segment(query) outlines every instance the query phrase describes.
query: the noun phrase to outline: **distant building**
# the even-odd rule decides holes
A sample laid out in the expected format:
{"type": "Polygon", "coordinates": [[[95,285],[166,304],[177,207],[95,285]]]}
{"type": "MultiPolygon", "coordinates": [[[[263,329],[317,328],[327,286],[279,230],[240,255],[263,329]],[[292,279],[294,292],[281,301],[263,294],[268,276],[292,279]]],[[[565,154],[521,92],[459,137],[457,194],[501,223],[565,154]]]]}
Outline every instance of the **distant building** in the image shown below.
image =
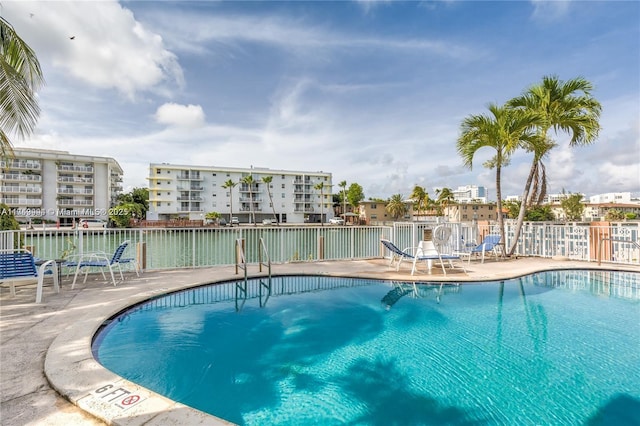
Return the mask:
{"type": "Polygon", "coordinates": [[[361,201],[358,206],[360,222],[369,225],[381,224],[385,222],[414,220],[413,201],[406,201],[405,204],[407,208],[407,211],[403,217],[395,219],[386,210],[386,201],[361,201]]]}
{"type": "Polygon", "coordinates": [[[153,163],[149,169],[149,209],[146,219],[157,220],[166,220],[178,218],[186,218],[192,220],[202,220],[207,212],[219,212],[226,220],[230,214],[242,223],[249,223],[253,212],[258,223],[265,219],[272,219],[275,211],[278,221],[284,223],[325,222],[333,216],[332,205],[332,173],[283,170],[274,170],[266,168],[231,168],[227,167],[174,165],[166,163],[153,163]],[[253,180],[251,187],[240,181],[247,176],[252,176],[253,180]],[[232,188],[223,188],[224,183],[230,180],[238,184],[232,188]],[[272,181],[268,189],[262,179],[271,176],[272,181]],[[323,192],[314,188],[318,183],[323,183],[323,192]]]}
{"type": "Polygon", "coordinates": [[[497,207],[495,203],[464,203],[460,204],[454,204],[450,205],[443,210],[447,221],[452,222],[462,222],[483,221],[492,221],[497,220],[497,207]]]}
{"type": "Polygon", "coordinates": [[[632,198],[632,194],[629,192],[624,192],[620,193],[609,193],[594,195],[589,197],[589,203],[594,204],[619,203],[628,204],[636,203],[640,203],[640,200],[632,198]]]}
{"type": "Polygon", "coordinates": [[[486,188],[481,186],[471,185],[467,185],[465,186],[461,186],[456,189],[452,191],[454,198],[455,202],[460,203],[488,203],[488,192],[486,188]]]}
{"type": "Polygon", "coordinates": [[[0,162],[0,184],[1,202],[7,204],[18,220],[22,222],[27,222],[39,219],[58,221],[62,224],[71,224],[81,218],[96,218],[108,220],[109,208],[115,205],[117,197],[122,191],[121,183],[123,170],[114,158],[71,154],[65,151],[61,151],[19,148],[14,148],[14,156],[12,160],[0,162]]]}

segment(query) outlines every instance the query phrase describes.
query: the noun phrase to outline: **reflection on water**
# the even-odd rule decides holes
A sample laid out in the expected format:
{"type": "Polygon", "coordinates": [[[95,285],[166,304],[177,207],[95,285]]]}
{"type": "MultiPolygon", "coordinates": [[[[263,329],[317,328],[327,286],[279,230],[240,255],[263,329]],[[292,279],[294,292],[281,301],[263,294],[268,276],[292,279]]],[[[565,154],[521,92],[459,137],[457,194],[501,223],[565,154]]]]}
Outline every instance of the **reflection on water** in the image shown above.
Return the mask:
{"type": "Polygon", "coordinates": [[[197,288],[153,299],[126,312],[104,328],[94,344],[95,357],[106,367],[124,377],[175,400],[240,424],[555,424],[618,424],[640,405],[640,371],[632,366],[640,365],[638,318],[638,274],[585,271],[552,271],[500,282],[457,284],[426,284],[310,276],[274,277],[271,297],[266,305],[259,303],[259,282],[251,279],[247,287],[249,296],[242,311],[235,312],[234,282],[197,288]]]}

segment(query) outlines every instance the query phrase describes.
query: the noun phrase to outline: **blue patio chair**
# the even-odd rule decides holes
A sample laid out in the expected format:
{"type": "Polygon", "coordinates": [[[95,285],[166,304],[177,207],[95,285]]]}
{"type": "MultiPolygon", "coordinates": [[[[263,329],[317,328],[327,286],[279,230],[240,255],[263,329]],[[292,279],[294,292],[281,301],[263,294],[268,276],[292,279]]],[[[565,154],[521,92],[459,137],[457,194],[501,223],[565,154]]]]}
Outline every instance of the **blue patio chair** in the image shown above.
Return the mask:
{"type": "Polygon", "coordinates": [[[104,271],[105,268],[109,270],[110,276],[114,286],[116,286],[116,282],[113,270],[116,266],[119,272],[121,280],[124,280],[124,276],[121,269],[122,257],[130,241],[125,241],[118,246],[112,256],[110,256],[104,253],[87,253],[79,256],[75,262],[71,260],[65,263],[65,266],[74,268],[76,269],[72,285],[72,290],[74,287],[79,274],[83,269],[85,272],[83,282],[85,284],[88,273],[91,268],[98,268],[102,274],[103,278],[106,279],[104,271]]]}
{"type": "Polygon", "coordinates": [[[21,284],[27,284],[37,282],[35,303],[41,303],[44,283],[44,277],[48,272],[53,278],[55,292],[59,292],[59,287],[57,265],[54,260],[45,261],[38,267],[36,267],[34,258],[31,252],[21,249],[15,250],[4,250],[0,251],[0,285],[7,285],[10,287],[11,295],[15,297],[15,286],[21,284]]]}
{"type": "Polygon", "coordinates": [[[462,256],[467,256],[470,262],[472,255],[476,254],[481,254],[481,263],[484,263],[486,253],[494,255],[497,259],[502,253],[502,246],[500,243],[501,238],[500,235],[487,235],[479,245],[472,247],[467,251],[456,253],[462,256]]]}

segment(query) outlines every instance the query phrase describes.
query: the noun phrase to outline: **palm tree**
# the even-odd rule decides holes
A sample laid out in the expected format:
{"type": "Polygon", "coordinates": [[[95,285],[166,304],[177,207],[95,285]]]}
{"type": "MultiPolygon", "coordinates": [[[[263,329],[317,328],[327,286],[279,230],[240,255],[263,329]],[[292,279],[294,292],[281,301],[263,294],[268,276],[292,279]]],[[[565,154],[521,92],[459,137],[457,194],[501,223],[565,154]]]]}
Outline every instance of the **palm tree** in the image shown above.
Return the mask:
{"type": "Polygon", "coordinates": [[[344,222],[346,225],[346,190],[347,184],[346,180],[342,180],[338,185],[342,190],[342,198],[343,208],[342,210],[344,222]]]}
{"type": "Polygon", "coordinates": [[[229,189],[230,199],[230,207],[229,224],[232,225],[233,205],[233,192],[232,194],[233,188],[239,183],[229,179],[222,185],[222,188],[227,189],[229,189]]]}
{"type": "Polygon", "coordinates": [[[524,189],[513,242],[509,250],[509,255],[513,254],[519,238],[526,211],[526,206],[533,198],[540,200],[546,192],[546,176],[542,160],[556,145],[549,135],[550,130],[571,134],[570,147],[589,144],[595,141],[600,130],[599,119],[602,108],[600,103],[590,95],[593,89],[593,85],[582,77],[576,78],[563,82],[556,76],[545,76],[540,84],[533,86],[520,96],[508,102],[509,107],[539,115],[539,121],[536,126],[537,133],[539,137],[528,150],[534,153],[533,163],[524,189]],[[531,195],[530,192],[534,181],[537,185],[531,195]]]}
{"type": "Polygon", "coordinates": [[[320,191],[321,201],[321,226],[325,225],[324,224],[324,192],[323,194],[324,186],[324,182],[321,181],[316,184],[313,188],[320,191]]]}
{"type": "Polygon", "coordinates": [[[274,218],[276,222],[276,224],[280,224],[278,219],[275,211],[275,207],[273,203],[272,195],[270,186],[272,182],[273,178],[272,176],[266,176],[262,178],[262,182],[266,185],[267,189],[268,195],[272,209],[274,218]]]}
{"type": "Polygon", "coordinates": [[[455,198],[453,193],[450,188],[446,187],[435,191],[438,197],[436,201],[437,204],[442,211],[446,210],[450,204],[451,205],[455,198]]]}
{"type": "Polygon", "coordinates": [[[510,156],[516,149],[533,140],[535,136],[529,129],[536,124],[536,116],[512,109],[505,106],[498,106],[491,103],[488,108],[492,115],[472,115],[464,119],[461,126],[461,134],[457,142],[457,149],[462,158],[465,165],[471,169],[474,155],[480,149],[486,147],[495,149],[496,153],[494,157],[485,163],[485,167],[496,169],[496,187],[498,224],[502,242],[506,242],[502,207],[501,184],[501,169],[509,163],[510,156]]]}
{"type": "Polygon", "coordinates": [[[417,208],[418,214],[422,211],[424,211],[425,207],[429,204],[429,196],[423,187],[416,185],[413,189],[412,193],[410,197],[414,202],[417,208]]]}
{"type": "Polygon", "coordinates": [[[402,194],[395,194],[390,197],[385,207],[388,213],[392,216],[394,220],[404,216],[407,211],[407,207],[403,200],[402,194]]]}
{"type": "Polygon", "coordinates": [[[19,37],[12,26],[5,19],[0,17],[0,154],[0,158],[4,159],[9,158],[13,155],[12,145],[8,134],[13,132],[23,138],[31,134],[36,125],[40,111],[35,93],[44,82],[41,68],[34,51],[19,37]]]}
{"type": "Polygon", "coordinates": [[[246,176],[245,176],[241,179],[242,183],[243,183],[248,186],[250,197],[250,217],[255,227],[257,225],[255,220],[255,216],[253,202],[253,196],[252,187],[255,182],[252,175],[251,174],[246,176]]]}

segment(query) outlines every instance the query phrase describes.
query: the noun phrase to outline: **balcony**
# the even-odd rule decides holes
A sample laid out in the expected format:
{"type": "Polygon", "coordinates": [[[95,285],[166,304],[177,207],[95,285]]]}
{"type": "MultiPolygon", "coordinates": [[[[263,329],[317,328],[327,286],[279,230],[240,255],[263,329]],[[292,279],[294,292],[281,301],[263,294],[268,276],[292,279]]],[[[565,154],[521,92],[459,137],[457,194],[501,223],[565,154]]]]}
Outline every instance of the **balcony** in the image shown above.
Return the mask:
{"type": "Polygon", "coordinates": [[[89,189],[69,188],[57,188],[57,193],[60,194],[68,194],[89,195],[93,195],[94,192],[93,189],[89,189]]]}
{"type": "Polygon", "coordinates": [[[19,160],[13,160],[15,161],[8,162],[4,161],[0,161],[0,168],[5,169],[10,168],[10,169],[33,170],[41,170],[41,164],[39,161],[27,160],[29,161],[19,160]]]}
{"type": "Polygon", "coordinates": [[[176,198],[179,201],[194,201],[196,202],[203,201],[203,197],[193,196],[180,196],[176,198]]]}
{"type": "Polygon", "coordinates": [[[182,173],[177,176],[178,181],[179,180],[185,180],[198,181],[202,181],[203,177],[198,173],[182,173]]]}
{"type": "Polygon", "coordinates": [[[39,175],[33,174],[8,173],[7,173],[5,174],[0,174],[0,179],[8,181],[16,181],[37,182],[41,182],[43,178],[39,175]]]}
{"type": "Polygon", "coordinates": [[[74,183],[93,183],[93,178],[72,177],[70,176],[60,176],[57,178],[57,182],[74,183]]]}
{"type": "Polygon", "coordinates": [[[81,200],[65,199],[61,199],[56,202],[60,206],[93,206],[94,203],[93,200],[81,200]]]}
{"type": "Polygon", "coordinates": [[[57,168],[58,171],[63,171],[80,172],[93,173],[94,169],[93,170],[93,166],[89,166],[65,165],[58,165],[57,168]]]}
{"type": "Polygon", "coordinates": [[[8,205],[9,207],[14,206],[42,206],[42,201],[39,197],[38,199],[32,198],[22,198],[8,197],[3,199],[2,197],[1,202],[8,205]]]}
{"type": "Polygon", "coordinates": [[[4,193],[31,193],[38,194],[42,193],[42,191],[41,187],[35,187],[17,186],[13,185],[15,186],[4,186],[0,187],[0,191],[4,193]]]}

